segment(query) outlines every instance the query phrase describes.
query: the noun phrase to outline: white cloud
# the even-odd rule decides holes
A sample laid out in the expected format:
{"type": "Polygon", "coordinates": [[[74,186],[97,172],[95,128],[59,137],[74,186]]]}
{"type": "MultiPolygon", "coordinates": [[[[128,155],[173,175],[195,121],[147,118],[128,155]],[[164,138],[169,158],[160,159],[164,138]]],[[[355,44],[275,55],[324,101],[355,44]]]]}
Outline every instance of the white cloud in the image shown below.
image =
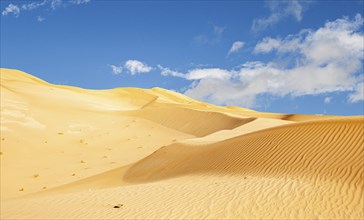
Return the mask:
{"type": "Polygon", "coordinates": [[[252,30],[256,32],[264,30],[269,27],[274,25],[279,22],[285,18],[290,16],[294,17],[297,21],[301,21],[302,19],[303,8],[302,3],[304,2],[300,2],[297,0],[292,0],[288,1],[268,1],[267,4],[271,12],[270,16],[263,18],[257,19],[253,19],[252,30]]]}
{"type": "Polygon", "coordinates": [[[112,70],[112,72],[116,75],[118,75],[122,73],[123,66],[122,68],[122,66],[110,65],[109,66],[112,70]]]}
{"type": "Polygon", "coordinates": [[[277,39],[269,38],[271,37],[267,37],[265,38],[255,46],[254,53],[267,53],[275,49],[279,48],[281,44],[281,40],[277,39]]]}
{"type": "Polygon", "coordinates": [[[221,69],[217,68],[211,68],[207,69],[194,69],[187,73],[187,79],[189,80],[208,79],[225,79],[230,77],[229,72],[226,70],[221,69]]]}
{"type": "Polygon", "coordinates": [[[20,13],[20,9],[17,5],[9,4],[2,12],[2,16],[5,16],[12,13],[14,14],[14,16],[18,17],[20,13]]]}
{"type": "Polygon", "coordinates": [[[171,76],[183,78],[189,80],[211,79],[226,79],[230,77],[230,75],[229,71],[217,68],[213,68],[195,69],[191,70],[185,74],[177,71],[174,71],[168,68],[165,68],[158,64],[158,68],[161,70],[161,74],[165,76],[171,76]]]}
{"type": "Polygon", "coordinates": [[[233,43],[228,53],[229,54],[238,52],[244,45],[245,43],[242,41],[237,41],[233,43]]]}
{"type": "Polygon", "coordinates": [[[331,103],[332,99],[332,97],[325,97],[324,102],[326,104],[327,104],[331,103]]]}
{"type": "Polygon", "coordinates": [[[355,89],[353,93],[349,95],[349,102],[353,103],[357,102],[362,101],[364,100],[364,82],[362,81],[358,83],[355,87],[355,89]]]}
{"type": "Polygon", "coordinates": [[[182,73],[177,71],[174,71],[168,68],[166,68],[160,65],[158,65],[158,67],[161,71],[161,74],[164,76],[171,76],[176,77],[185,78],[185,74],[182,73]]]}
{"type": "Polygon", "coordinates": [[[151,71],[152,69],[153,68],[145,64],[140,61],[136,60],[129,60],[125,62],[124,67],[126,69],[132,74],[130,75],[134,75],[138,73],[146,73],[151,71]]]}
{"type": "Polygon", "coordinates": [[[275,51],[281,54],[297,52],[303,57],[306,62],[310,62],[317,65],[325,65],[331,62],[339,63],[340,62],[345,63],[356,66],[360,63],[360,59],[363,59],[363,33],[358,32],[359,28],[363,25],[363,20],[360,14],[357,14],[352,22],[347,18],[338,19],[332,22],[327,22],[324,27],[320,28],[316,31],[308,30],[302,30],[298,35],[290,35],[283,39],[274,39],[269,37],[265,38],[257,44],[254,50],[255,53],[266,53],[275,51]],[[355,60],[358,62],[350,62],[355,60]]]}
{"type": "Polygon", "coordinates": [[[73,4],[76,4],[77,5],[89,3],[91,0],[73,0],[69,1],[73,4]]]}
{"type": "MultiPolygon", "coordinates": [[[[88,3],[92,0],[71,0],[67,1],[59,0],[44,0],[40,1],[34,1],[29,3],[23,4],[20,7],[16,5],[12,4],[10,4],[3,10],[2,15],[5,16],[12,13],[17,17],[19,16],[21,11],[32,11],[38,9],[42,7],[55,10],[60,7],[66,7],[72,5],[79,5],[88,3]]],[[[39,22],[41,19],[36,18],[39,22]]]]}
{"type": "Polygon", "coordinates": [[[293,96],[299,96],[331,93],[332,92],[353,92],[348,97],[348,102],[355,102],[363,100],[363,78],[358,76],[362,68],[364,45],[364,35],[360,30],[363,24],[362,16],[358,14],[351,20],[345,17],[331,22],[327,22],[324,26],[316,30],[304,30],[297,34],[281,39],[266,38],[256,45],[255,53],[274,52],[285,55],[282,60],[267,62],[247,62],[236,68],[230,70],[218,69],[221,77],[207,77],[212,75],[211,68],[191,70],[185,74],[176,72],[173,74],[167,71],[163,74],[181,77],[193,81],[185,94],[191,97],[217,104],[238,105],[249,107],[256,106],[258,95],[268,94],[280,97],[288,95],[293,96]],[[191,77],[191,73],[197,72],[199,77],[191,77]]]}
{"type": "Polygon", "coordinates": [[[63,2],[62,0],[50,0],[50,7],[54,10],[61,6],[63,2]]]}
{"type": "Polygon", "coordinates": [[[223,69],[215,68],[207,68],[205,69],[195,69],[188,72],[187,75],[186,79],[190,80],[209,79],[225,79],[230,77],[230,75],[229,71],[223,69]]]}
{"type": "Polygon", "coordinates": [[[153,68],[145,64],[140,61],[136,60],[128,60],[123,64],[125,65],[108,65],[111,69],[114,74],[118,75],[122,73],[123,69],[126,69],[132,75],[134,75],[138,73],[145,73],[150,72],[153,68]]]}
{"type": "Polygon", "coordinates": [[[191,88],[186,91],[184,95],[200,100],[206,101],[212,103],[223,105],[241,105],[245,106],[250,107],[255,105],[255,96],[251,95],[244,91],[244,84],[234,81],[230,80],[208,79],[204,79],[197,82],[192,83],[191,88]]]}
{"type": "Polygon", "coordinates": [[[45,5],[47,2],[47,0],[43,0],[45,1],[37,2],[32,2],[27,4],[23,4],[21,7],[22,10],[28,10],[30,11],[38,8],[45,5]]]}

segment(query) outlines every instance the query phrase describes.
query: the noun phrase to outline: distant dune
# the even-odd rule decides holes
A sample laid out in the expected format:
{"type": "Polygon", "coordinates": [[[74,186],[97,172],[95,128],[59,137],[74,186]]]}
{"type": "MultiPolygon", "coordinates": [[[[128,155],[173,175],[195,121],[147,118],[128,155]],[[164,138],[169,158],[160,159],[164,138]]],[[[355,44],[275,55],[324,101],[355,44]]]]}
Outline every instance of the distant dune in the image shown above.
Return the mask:
{"type": "Polygon", "coordinates": [[[24,72],[1,68],[1,219],[264,219],[364,219],[364,116],[328,116],[267,113],[232,106],[222,107],[194,100],[178,93],[159,88],[148,89],[124,88],[105,90],[88,90],[69,86],[53,85],[24,72]]]}

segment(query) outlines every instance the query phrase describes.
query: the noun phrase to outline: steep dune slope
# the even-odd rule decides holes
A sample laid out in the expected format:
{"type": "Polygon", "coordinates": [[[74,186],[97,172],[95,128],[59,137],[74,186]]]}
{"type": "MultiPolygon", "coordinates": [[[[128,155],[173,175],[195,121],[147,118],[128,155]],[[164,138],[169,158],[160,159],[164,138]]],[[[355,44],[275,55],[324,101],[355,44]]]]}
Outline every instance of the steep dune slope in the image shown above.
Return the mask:
{"type": "Polygon", "coordinates": [[[221,130],[199,138],[196,137],[191,139],[187,139],[182,141],[181,142],[189,144],[204,144],[217,142],[221,141],[245,134],[265,129],[284,125],[293,123],[295,122],[289,121],[276,119],[264,118],[255,118],[255,119],[248,122],[240,126],[230,130],[221,130]]]}
{"type": "Polygon", "coordinates": [[[229,130],[250,122],[256,119],[255,118],[249,117],[235,117],[231,116],[218,112],[204,111],[181,107],[175,106],[170,106],[159,104],[155,104],[148,107],[138,111],[130,112],[130,115],[137,115],[143,118],[184,133],[190,134],[195,136],[200,137],[222,130],[229,130]]]}

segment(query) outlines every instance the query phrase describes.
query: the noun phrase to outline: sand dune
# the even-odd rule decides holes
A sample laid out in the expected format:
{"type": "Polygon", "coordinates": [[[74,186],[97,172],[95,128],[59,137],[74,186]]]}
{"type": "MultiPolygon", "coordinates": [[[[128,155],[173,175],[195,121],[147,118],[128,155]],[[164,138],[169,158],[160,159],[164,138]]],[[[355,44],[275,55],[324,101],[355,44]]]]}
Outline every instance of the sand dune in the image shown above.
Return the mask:
{"type": "Polygon", "coordinates": [[[296,124],[291,124],[248,134],[215,143],[196,146],[185,144],[174,144],[163,148],[137,163],[129,169],[124,177],[126,181],[138,182],[153,181],[187,175],[223,175],[227,174],[236,175],[245,175],[301,178],[312,181],[323,180],[341,181],[363,188],[364,158],[362,154],[364,149],[363,125],[364,121],[362,117],[348,119],[336,119],[320,120],[296,124]]]}
{"type": "Polygon", "coordinates": [[[215,132],[222,130],[230,130],[255,120],[255,118],[248,117],[244,118],[234,117],[218,112],[203,111],[181,107],[161,105],[162,104],[157,104],[141,110],[134,111],[131,115],[136,117],[138,116],[169,128],[185,133],[193,135],[198,137],[202,137],[215,132]],[[179,121],[174,119],[179,118],[179,121]]]}
{"type": "Polygon", "coordinates": [[[150,89],[122,88],[107,90],[89,90],[68,86],[54,85],[20,71],[1,68],[1,219],[203,219],[288,219],[364,219],[364,116],[340,117],[336,116],[298,115],[260,112],[231,106],[223,107],[197,101],[175,92],[157,88],[150,89]]]}

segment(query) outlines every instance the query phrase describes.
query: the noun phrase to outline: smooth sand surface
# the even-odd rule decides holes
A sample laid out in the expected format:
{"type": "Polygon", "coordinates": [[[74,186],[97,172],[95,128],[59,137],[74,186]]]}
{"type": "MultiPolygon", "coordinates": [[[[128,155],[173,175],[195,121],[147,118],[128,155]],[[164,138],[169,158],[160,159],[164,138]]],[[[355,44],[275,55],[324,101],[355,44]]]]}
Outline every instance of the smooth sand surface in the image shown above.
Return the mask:
{"type": "Polygon", "coordinates": [[[53,85],[18,70],[1,69],[1,75],[1,219],[364,219],[364,116],[341,117],[337,116],[299,115],[260,112],[231,106],[223,107],[197,101],[175,92],[157,88],[150,89],[122,88],[107,90],[90,90],[67,86],[53,85]]]}

